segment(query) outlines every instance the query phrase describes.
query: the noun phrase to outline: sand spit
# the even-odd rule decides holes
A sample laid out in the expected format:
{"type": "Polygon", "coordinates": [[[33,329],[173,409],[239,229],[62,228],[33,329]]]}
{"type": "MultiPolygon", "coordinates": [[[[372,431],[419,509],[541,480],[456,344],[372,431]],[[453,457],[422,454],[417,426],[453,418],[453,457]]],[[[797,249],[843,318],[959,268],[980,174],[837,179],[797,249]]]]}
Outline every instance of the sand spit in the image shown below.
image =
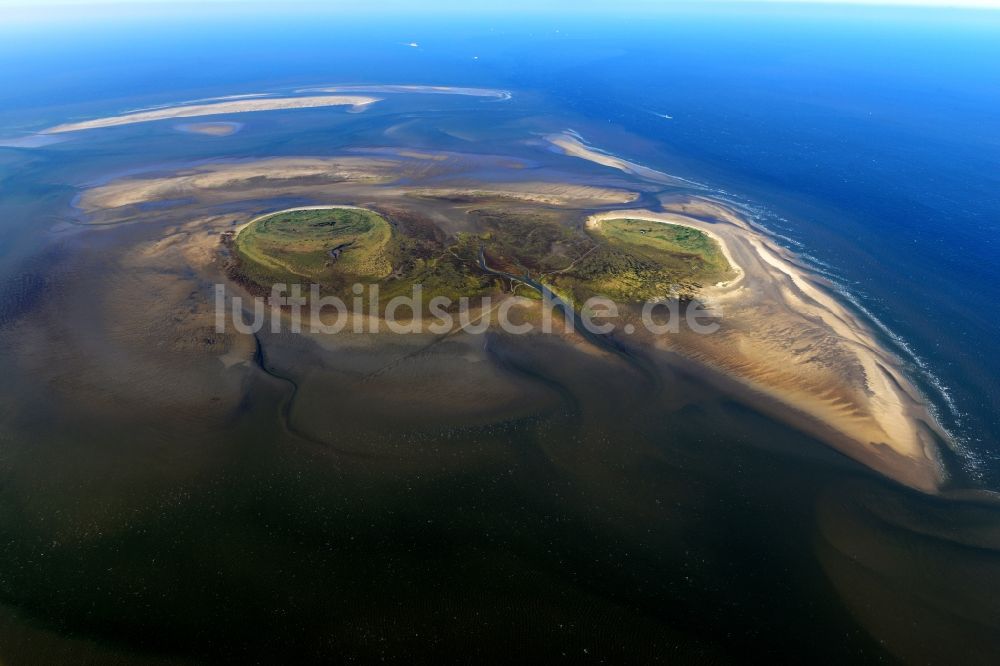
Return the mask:
{"type": "Polygon", "coordinates": [[[455,187],[441,188],[416,188],[408,191],[410,195],[430,198],[457,199],[461,198],[524,201],[562,207],[586,207],[628,203],[635,201],[639,197],[637,193],[619,189],[561,183],[525,182],[527,183],[506,183],[500,188],[455,187]]]}
{"type": "Polygon", "coordinates": [[[366,96],[339,96],[325,95],[319,96],[245,99],[204,104],[176,106],[59,125],[43,130],[40,134],[54,134],[126,125],[167,119],[290,109],[313,108],[336,106],[349,106],[358,111],[380,99],[366,96]]]}
{"type": "Polygon", "coordinates": [[[700,215],[694,218],[681,212],[617,211],[593,216],[587,224],[595,225],[606,219],[627,218],[686,225],[708,233],[721,245],[729,262],[740,271],[738,278],[703,289],[702,300],[722,313],[722,329],[708,336],[688,333],[655,342],[659,345],[718,370],[781,406],[771,409],[793,421],[814,421],[812,431],[844,453],[902,483],[929,493],[937,490],[944,480],[935,438],[948,439],[942,428],[936,423],[924,398],[902,371],[900,361],[881,345],[869,327],[836,299],[785,250],[757,232],[725,208],[701,199],[675,207],[700,215]]]}
{"type": "Polygon", "coordinates": [[[690,186],[702,186],[699,183],[665,173],[615,156],[588,145],[575,133],[566,132],[562,133],[546,135],[544,140],[567,155],[619,170],[646,180],[667,185],[690,186]]]}
{"type": "Polygon", "coordinates": [[[511,99],[512,95],[509,91],[497,89],[465,87],[418,85],[341,85],[335,86],[303,89],[298,92],[320,92],[341,94],[346,93],[361,93],[382,94],[405,93],[456,95],[490,98],[505,100],[511,99]]]}
{"type": "Polygon", "coordinates": [[[345,183],[389,183],[398,176],[401,166],[398,161],[385,158],[342,157],[337,158],[278,158],[239,162],[213,163],[162,176],[125,178],[91,188],[83,193],[77,203],[78,208],[89,213],[171,199],[183,199],[210,191],[232,200],[247,199],[247,189],[262,190],[271,197],[280,191],[291,195],[302,189],[345,183]]]}
{"type": "Polygon", "coordinates": [[[638,193],[624,188],[556,182],[507,182],[500,186],[460,183],[430,187],[392,184],[404,177],[417,181],[427,177],[462,173],[471,165],[468,156],[434,153],[380,153],[386,156],[349,156],[326,158],[272,158],[241,162],[208,163],[173,173],[127,177],[89,188],[82,193],[76,204],[84,213],[109,213],[115,209],[172,200],[179,201],[209,197],[219,201],[236,201],[248,199],[255,192],[263,197],[299,195],[327,199],[338,195],[333,188],[338,188],[342,199],[345,186],[353,186],[354,196],[371,196],[379,199],[413,197],[429,199],[533,203],[566,208],[589,208],[632,203],[639,197],[638,193]]]}

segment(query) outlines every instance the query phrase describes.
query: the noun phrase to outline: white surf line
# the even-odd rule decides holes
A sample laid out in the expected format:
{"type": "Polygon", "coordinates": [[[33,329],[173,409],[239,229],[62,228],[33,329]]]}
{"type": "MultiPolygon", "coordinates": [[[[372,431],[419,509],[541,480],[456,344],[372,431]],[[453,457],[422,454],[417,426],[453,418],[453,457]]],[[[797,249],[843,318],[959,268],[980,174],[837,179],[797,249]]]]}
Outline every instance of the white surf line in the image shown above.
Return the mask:
{"type": "MultiPolygon", "coordinates": [[[[582,154],[576,156],[628,172],[623,166],[639,167],[630,173],[642,177],[647,176],[646,172],[690,183],[709,191],[724,203],[736,208],[749,225],[767,238],[781,239],[793,247],[801,249],[805,246],[797,240],[776,232],[762,221],[764,216],[780,219],[765,207],[751,203],[741,196],[719,189],[711,188],[705,184],[669,175],[621,158],[588,144],[579,132],[569,128],[563,132],[576,141],[582,154]],[[596,155],[607,159],[593,159],[596,155]]],[[[826,265],[827,270],[814,270],[813,265],[806,265],[805,269],[825,276],[831,284],[835,293],[840,296],[876,330],[882,333],[895,348],[896,353],[890,352],[903,366],[915,367],[920,375],[938,394],[943,401],[957,426],[961,427],[962,415],[944,382],[932,372],[929,364],[913,350],[912,346],[901,336],[893,331],[860,302],[858,298],[849,291],[842,277],[830,277],[835,272],[832,266],[826,265]]],[[[918,386],[913,386],[923,400],[940,428],[947,436],[949,444],[973,465],[977,458],[963,444],[963,440],[943,425],[937,407],[918,386]]],[[[546,140],[563,149],[548,135],[546,140]]],[[[785,249],[778,243],[777,248],[785,249]]]]}
{"type": "MultiPolygon", "coordinates": [[[[762,218],[786,220],[776,215],[765,206],[746,201],[738,195],[726,192],[722,200],[744,214],[752,225],[767,236],[782,240],[794,247],[796,255],[809,271],[822,275],[829,280],[835,292],[843,298],[888,339],[901,355],[899,360],[912,367],[941,398],[956,426],[961,427],[963,416],[948,388],[940,378],[935,375],[928,362],[919,355],[907,341],[876,316],[849,287],[849,282],[834,267],[802,251],[805,246],[802,242],[774,231],[762,218]]],[[[937,406],[933,401],[925,400],[939,424],[956,444],[962,443],[963,439],[940,423],[940,414],[937,406]]],[[[972,456],[967,447],[962,446],[960,453],[972,456]]]]}
{"type": "MultiPolygon", "coordinates": [[[[865,365],[869,377],[874,378],[878,377],[872,362],[877,363],[883,355],[873,339],[866,339],[869,334],[862,320],[856,320],[849,310],[837,311],[844,306],[817,285],[813,285],[804,270],[782,253],[780,247],[770,245],[765,236],[750,235],[745,237],[762,261],[788,278],[801,294],[816,304],[800,311],[818,317],[846,343],[862,352],[856,358],[865,365]]],[[[741,275],[728,284],[734,286],[746,272],[733,260],[726,241],[704,227],[707,223],[699,220],[697,226],[668,219],[674,215],[669,213],[662,216],[642,212],[616,211],[589,218],[588,225],[595,225],[604,219],[633,219],[694,228],[714,239],[735,270],[741,275]]],[[[904,389],[895,389],[890,385],[889,394],[894,396],[894,401],[902,405],[908,395],[904,389]]],[[[898,434],[897,428],[892,427],[892,419],[887,423],[873,412],[873,416],[887,434],[898,434]]],[[[901,441],[920,440],[915,434],[912,438],[903,437],[901,441]]],[[[889,351],[887,360],[895,360],[889,351]]],[[[805,301],[796,297],[802,306],[805,301]]]]}

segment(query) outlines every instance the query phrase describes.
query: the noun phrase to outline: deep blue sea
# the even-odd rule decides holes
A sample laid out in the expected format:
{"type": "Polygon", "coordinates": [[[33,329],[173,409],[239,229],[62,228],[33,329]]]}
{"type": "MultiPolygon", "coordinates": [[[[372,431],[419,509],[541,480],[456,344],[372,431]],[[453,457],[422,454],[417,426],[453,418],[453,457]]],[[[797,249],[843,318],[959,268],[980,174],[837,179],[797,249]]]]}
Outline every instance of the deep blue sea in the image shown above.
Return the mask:
{"type": "MultiPolygon", "coordinates": [[[[556,112],[608,129],[595,143],[625,157],[721,188],[758,210],[761,221],[835,280],[894,342],[964,449],[970,472],[995,487],[1000,485],[1000,276],[997,264],[1000,223],[1000,12],[792,7],[680,8],[651,17],[536,16],[516,21],[494,16],[432,17],[226,17],[209,12],[198,22],[166,16],[153,20],[131,17],[6,26],[0,46],[0,121],[6,136],[64,120],[204,97],[283,89],[321,83],[409,83],[501,87],[542,98],[556,112]]],[[[7,254],[17,249],[19,230],[0,228],[7,254]]]]}

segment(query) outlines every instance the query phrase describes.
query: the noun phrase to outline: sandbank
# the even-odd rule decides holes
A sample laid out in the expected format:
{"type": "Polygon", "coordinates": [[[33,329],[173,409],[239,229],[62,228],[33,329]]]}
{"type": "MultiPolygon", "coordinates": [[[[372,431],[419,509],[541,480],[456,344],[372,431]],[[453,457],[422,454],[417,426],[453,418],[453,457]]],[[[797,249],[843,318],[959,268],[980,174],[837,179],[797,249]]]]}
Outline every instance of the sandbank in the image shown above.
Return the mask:
{"type": "Polygon", "coordinates": [[[732,212],[712,203],[700,202],[699,212],[717,211],[715,223],[680,214],[638,210],[606,212],[589,218],[588,225],[598,225],[602,220],[627,218],[687,226],[703,231],[717,241],[739,277],[702,289],[701,300],[722,314],[722,329],[706,336],[690,333],[670,340],[657,340],[657,345],[708,365],[780,405],[775,411],[791,409],[821,425],[812,431],[847,455],[911,487],[932,493],[942,485],[945,475],[938,456],[936,439],[947,440],[947,435],[936,422],[925,399],[904,374],[901,362],[880,343],[870,327],[827,291],[819,279],[800,266],[788,252],[745,224],[731,223],[732,212]]]}
{"type": "Polygon", "coordinates": [[[54,134],[127,125],[166,119],[289,109],[313,108],[333,106],[351,106],[355,111],[380,100],[378,98],[363,96],[339,96],[325,95],[320,96],[273,98],[258,98],[203,104],[175,106],[77,122],[61,124],[44,130],[40,134],[54,134]]]}

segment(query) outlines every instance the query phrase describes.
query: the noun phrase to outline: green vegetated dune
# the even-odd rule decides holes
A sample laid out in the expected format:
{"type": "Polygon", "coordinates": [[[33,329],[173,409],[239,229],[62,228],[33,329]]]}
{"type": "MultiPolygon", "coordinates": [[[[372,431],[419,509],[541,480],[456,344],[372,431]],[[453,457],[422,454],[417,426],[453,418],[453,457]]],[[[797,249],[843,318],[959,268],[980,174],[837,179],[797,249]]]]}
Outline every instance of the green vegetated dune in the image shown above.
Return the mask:
{"type": "Polygon", "coordinates": [[[673,295],[693,297],[703,285],[732,277],[732,269],[717,242],[702,231],[690,227],[644,220],[623,218],[606,220],[587,230],[595,245],[594,249],[575,263],[571,269],[554,276],[555,282],[577,300],[598,294],[625,301],[640,301],[673,295]]]}
{"type": "Polygon", "coordinates": [[[392,233],[389,223],[377,213],[362,209],[339,208],[335,209],[286,211],[257,219],[239,233],[235,241],[235,249],[242,262],[246,276],[261,283],[288,282],[313,282],[322,284],[348,277],[360,279],[381,279],[391,274],[392,233]]]}
{"type": "MultiPolygon", "coordinates": [[[[242,278],[267,288],[274,282],[320,284],[326,292],[347,296],[353,283],[380,283],[384,298],[410,293],[414,284],[422,285],[424,302],[437,295],[456,300],[462,296],[477,297],[504,289],[503,280],[483,272],[477,263],[481,246],[490,268],[542,281],[576,305],[597,294],[627,302],[680,295],[694,296],[702,284],[727,278],[732,272],[718,244],[703,232],[689,227],[632,219],[606,220],[587,230],[566,224],[559,214],[544,210],[509,210],[497,206],[469,210],[470,230],[448,237],[427,219],[407,211],[393,211],[392,222],[374,211],[357,208],[307,209],[281,212],[255,220],[237,236],[234,246],[242,278]]],[[[537,295],[530,288],[518,293],[537,295]]]]}
{"type": "Polygon", "coordinates": [[[319,284],[324,292],[348,296],[354,283],[381,284],[382,296],[409,295],[415,283],[423,286],[425,300],[440,294],[454,299],[488,293],[494,280],[474,267],[474,253],[466,238],[446,242],[435,226],[425,220],[402,212],[394,216],[392,225],[381,215],[369,209],[346,208],[289,210],[257,219],[239,233],[234,243],[238,274],[241,279],[266,288],[275,283],[319,284]],[[456,249],[468,256],[459,256],[456,249]]]}

